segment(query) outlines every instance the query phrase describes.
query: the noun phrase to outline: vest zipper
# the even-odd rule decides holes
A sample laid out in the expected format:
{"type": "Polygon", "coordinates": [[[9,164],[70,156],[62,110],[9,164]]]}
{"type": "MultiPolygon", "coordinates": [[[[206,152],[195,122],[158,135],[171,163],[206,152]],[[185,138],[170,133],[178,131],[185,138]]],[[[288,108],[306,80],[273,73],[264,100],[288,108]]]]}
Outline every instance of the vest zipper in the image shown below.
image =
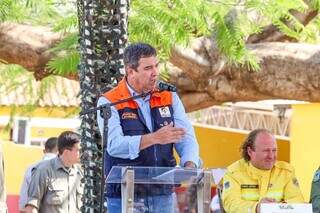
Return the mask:
{"type": "Polygon", "coordinates": [[[157,166],[157,144],[155,144],[154,147],[154,151],[155,165],[153,166],[157,166]]]}

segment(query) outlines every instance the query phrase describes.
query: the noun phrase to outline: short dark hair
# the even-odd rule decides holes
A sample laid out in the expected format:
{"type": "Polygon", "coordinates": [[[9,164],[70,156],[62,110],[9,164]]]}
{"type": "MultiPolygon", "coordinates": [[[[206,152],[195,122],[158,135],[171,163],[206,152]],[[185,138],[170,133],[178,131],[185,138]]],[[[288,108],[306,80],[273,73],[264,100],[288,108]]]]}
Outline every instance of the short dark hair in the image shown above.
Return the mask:
{"type": "Polygon", "coordinates": [[[72,149],[74,145],[75,144],[80,142],[80,135],[72,131],[65,131],[61,133],[58,138],[58,148],[59,154],[62,154],[65,149],[72,149]]]}
{"type": "Polygon", "coordinates": [[[58,138],[56,137],[52,137],[48,138],[44,145],[46,153],[47,152],[51,152],[56,151],[58,142],[58,138]]]}
{"type": "Polygon", "coordinates": [[[139,60],[142,58],[146,57],[157,56],[157,53],[155,48],[148,44],[144,43],[133,43],[126,47],[124,51],[124,65],[133,69],[136,70],[139,65],[139,60]]]}
{"type": "Polygon", "coordinates": [[[248,153],[247,148],[249,147],[254,150],[255,150],[255,141],[259,133],[263,133],[262,132],[271,134],[271,132],[269,130],[265,129],[255,129],[249,133],[247,137],[241,146],[241,150],[242,158],[244,158],[245,161],[250,161],[250,157],[248,153]]]}

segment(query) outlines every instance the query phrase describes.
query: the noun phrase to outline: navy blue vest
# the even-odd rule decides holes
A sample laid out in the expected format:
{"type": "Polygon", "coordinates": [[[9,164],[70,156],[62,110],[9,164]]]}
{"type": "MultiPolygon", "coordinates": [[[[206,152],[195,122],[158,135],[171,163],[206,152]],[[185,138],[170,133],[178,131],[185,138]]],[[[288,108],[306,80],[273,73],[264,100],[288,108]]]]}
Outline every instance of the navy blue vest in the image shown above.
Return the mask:
{"type": "MultiPolygon", "coordinates": [[[[110,156],[106,150],[105,155],[105,173],[107,176],[113,166],[137,166],[160,167],[172,167],[176,166],[176,161],[173,155],[173,144],[169,144],[163,145],[157,144],[140,151],[138,157],[134,160],[118,158],[110,156]]],[[[150,133],[139,111],[137,103],[133,100],[115,107],[118,111],[123,132],[125,136],[143,135],[150,133]]],[[[172,94],[168,92],[161,92],[163,93],[153,94],[150,99],[151,115],[153,131],[157,131],[157,130],[173,121],[172,94]]],[[[141,185],[135,184],[135,196],[141,197],[153,195],[167,195],[172,193],[172,186],[160,185],[141,185]]],[[[117,88],[106,93],[105,96],[112,102],[129,97],[128,96],[129,92],[124,82],[120,82],[117,88]]],[[[121,184],[107,184],[106,197],[121,197],[121,184]]]]}

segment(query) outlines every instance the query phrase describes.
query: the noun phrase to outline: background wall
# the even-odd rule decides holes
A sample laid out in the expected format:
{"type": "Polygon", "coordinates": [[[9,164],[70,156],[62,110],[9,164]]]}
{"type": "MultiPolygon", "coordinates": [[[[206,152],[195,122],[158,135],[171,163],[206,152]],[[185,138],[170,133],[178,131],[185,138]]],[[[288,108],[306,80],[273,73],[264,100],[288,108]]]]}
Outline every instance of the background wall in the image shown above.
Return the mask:
{"type": "Polygon", "coordinates": [[[312,178],[315,171],[320,165],[320,103],[316,104],[309,104],[293,105],[293,111],[291,124],[290,143],[290,149],[291,163],[294,167],[296,171],[296,174],[301,186],[305,200],[309,201],[312,178]]]}
{"type": "MultiPolygon", "coordinates": [[[[207,125],[194,124],[196,136],[200,147],[200,154],[203,161],[204,165],[203,167],[210,168],[222,168],[226,167],[235,161],[241,158],[240,147],[245,138],[247,134],[247,131],[230,131],[230,129],[215,127],[205,126],[207,125]]],[[[284,138],[277,138],[278,148],[278,159],[288,162],[290,161],[290,153],[289,140],[284,138]]]]}
{"type": "Polygon", "coordinates": [[[4,154],[5,168],[5,173],[7,196],[7,202],[9,209],[9,213],[14,213],[18,212],[18,200],[19,196],[20,188],[24,175],[26,168],[32,164],[42,159],[43,153],[41,147],[37,147],[33,146],[32,147],[24,145],[19,145],[12,142],[2,142],[3,150],[4,154]]]}

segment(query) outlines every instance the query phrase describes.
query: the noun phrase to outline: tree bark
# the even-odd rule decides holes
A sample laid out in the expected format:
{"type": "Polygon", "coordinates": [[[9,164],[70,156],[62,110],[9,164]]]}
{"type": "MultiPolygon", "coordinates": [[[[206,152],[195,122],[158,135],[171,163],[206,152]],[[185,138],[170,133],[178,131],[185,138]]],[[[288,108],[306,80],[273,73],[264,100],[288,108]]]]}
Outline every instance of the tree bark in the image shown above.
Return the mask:
{"type": "MultiPolygon", "coordinates": [[[[186,49],[179,47],[173,49],[169,64],[170,81],[177,85],[181,97],[185,105],[187,111],[192,111],[216,104],[220,104],[227,101],[254,101],[268,99],[291,99],[309,101],[315,102],[320,101],[320,45],[296,43],[278,43],[274,42],[264,43],[256,43],[248,44],[247,47],[259,58],[260,62],[261,70],[257,72],[250,71],[246,66],[238,67],[234,65],[228,64],[226,59],[220,55],[213,40],[206,38],[200,38],[195,40],[191,48],[186,49]]],[[[16,24],[4,23],[0,25],[0,59],[1,59],[13,64],[19,64],[35,74],[36,79],[39,80],[51,73],[44,67],[53,55],[47,50],[52,47],[63,38],[63,35],[52,32],[47,28],[16,24]]],[[[65,76],[74,79],[76,76],[65,76]]]]}
{"type": "Polygon", "coordinates": [[[216,104],[220,104],[224,102],[249,101],[255,101],[269,99],[288,99],[301,100],[315,102],[320,101],[320,46],[316,45],[297,43],[284,43],[276,42],[253,44],[246,45],[260,60],[261,70],[257,72],[251,71],[245,66],[241,67],[233,65],[227,64],[225,59],[217,54],[217,49],[212,40],[203,38],[194,43],[193,50],[179,47],[175,48],[170,59],[172,65],[170,70],[171,82],[177,85],[183,101],[188,111],[192,111],[216,104]],[[197,52],[207,52],[207,58],[203,53],[201,57],[197,52]]]}
{"type": "Polygon", "coordinates": [[[64,36],[60,33],[52,32],[50,28],[46,27],[39,26],[35,26],[12,23],[4,22],[6,23],[0,23],[0,59],[4,60],[7,64],[17,64],[34,73],[35,78],[39,80],[51,74],[49,70],[45,66],[54,55],[49,49],[55,46],[64,36]]]}

